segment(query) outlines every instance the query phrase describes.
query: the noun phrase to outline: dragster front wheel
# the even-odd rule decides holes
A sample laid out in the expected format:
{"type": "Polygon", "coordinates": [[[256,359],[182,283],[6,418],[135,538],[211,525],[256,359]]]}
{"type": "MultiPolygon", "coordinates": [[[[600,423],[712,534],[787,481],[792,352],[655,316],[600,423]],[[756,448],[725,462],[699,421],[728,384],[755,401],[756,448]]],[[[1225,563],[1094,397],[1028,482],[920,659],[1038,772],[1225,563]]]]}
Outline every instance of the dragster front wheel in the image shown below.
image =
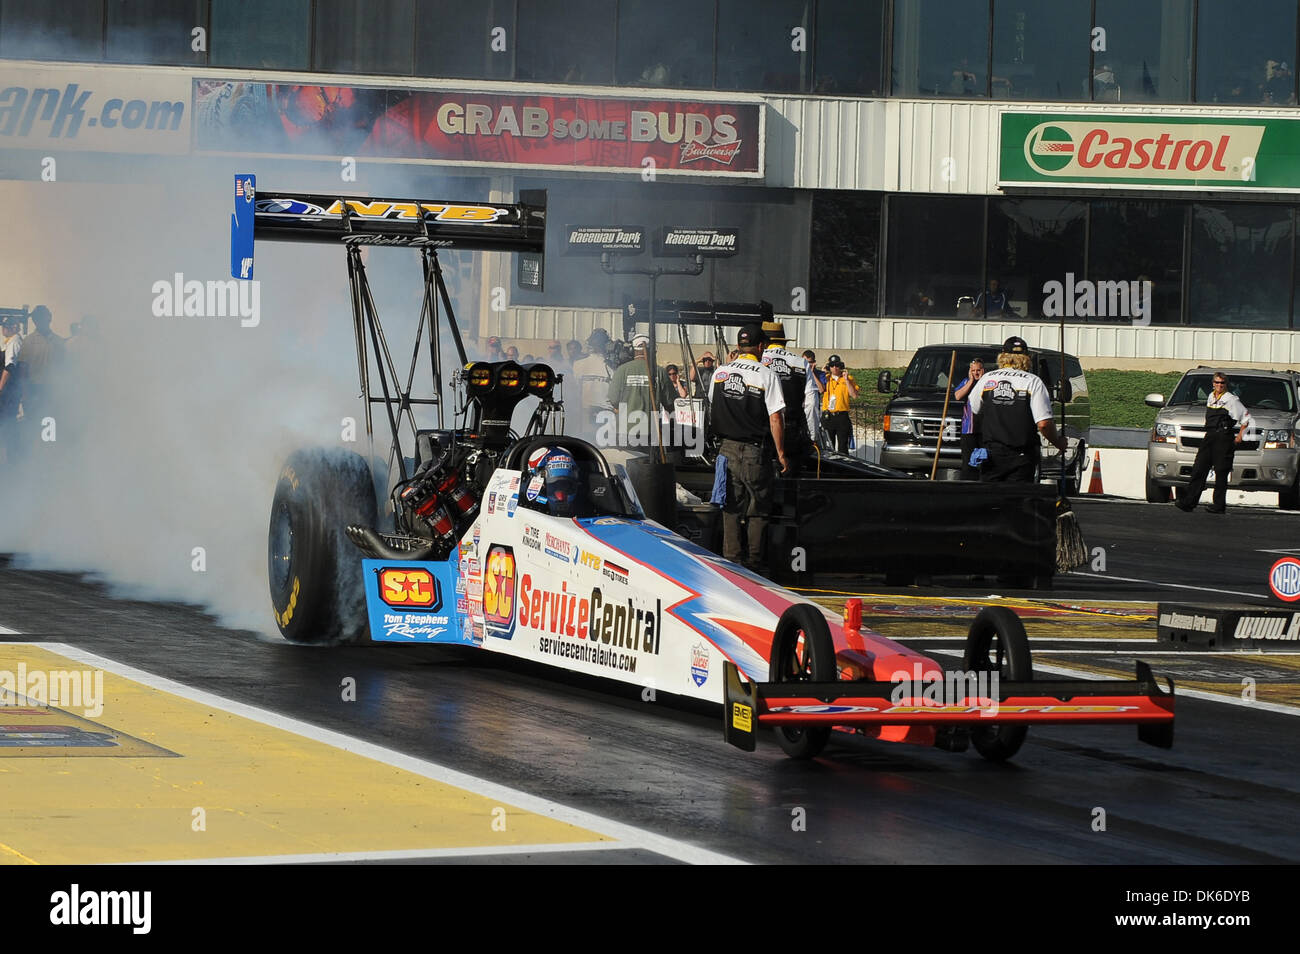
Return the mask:
{"type": "MultiPolygon", "coordinates": [[[[1033,666],[1027,635],[1022,620],[1012,611],[1004,607],[984,607],[975,618],[968,633],[963,666],[969,672],[996,672],[1000,680],[1023,682],[1032,680],[1033,666]]],[[[1017,753],[1027,736],[1028,727],[1023,725],[977,727],[972,731],[971,742],[983,757],[992,761],[1005,761],[1017,753]]]]}
{"type": "MultiPolygon", "coordinates": [[[[769,681],[773,683],[808,682],[833,682],[838,678],[834,645],[826,620],[818,609],[808,604],[798,604],[788,608],[779,620],[774,636],[769,666],[769,681]]],[[[831,727],[808,728],[777,726],[775,732],[778,743],[788,756],[799,759],[812,759],[823,750],[830,737],[831,727]]]]}

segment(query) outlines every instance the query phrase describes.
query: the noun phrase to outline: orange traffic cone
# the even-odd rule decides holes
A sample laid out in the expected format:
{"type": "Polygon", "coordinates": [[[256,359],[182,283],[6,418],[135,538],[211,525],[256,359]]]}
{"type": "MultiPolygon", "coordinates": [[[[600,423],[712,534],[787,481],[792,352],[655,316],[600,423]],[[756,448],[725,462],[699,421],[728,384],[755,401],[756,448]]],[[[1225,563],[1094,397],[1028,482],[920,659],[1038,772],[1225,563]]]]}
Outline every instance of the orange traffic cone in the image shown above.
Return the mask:
{"type": "Polygon", "coordinates": [[[1102,474],[1099,451],[1095,451],[1095,458],[1088,490],[1088,494],[1104,494],[1103,488],[1102,474]]]}

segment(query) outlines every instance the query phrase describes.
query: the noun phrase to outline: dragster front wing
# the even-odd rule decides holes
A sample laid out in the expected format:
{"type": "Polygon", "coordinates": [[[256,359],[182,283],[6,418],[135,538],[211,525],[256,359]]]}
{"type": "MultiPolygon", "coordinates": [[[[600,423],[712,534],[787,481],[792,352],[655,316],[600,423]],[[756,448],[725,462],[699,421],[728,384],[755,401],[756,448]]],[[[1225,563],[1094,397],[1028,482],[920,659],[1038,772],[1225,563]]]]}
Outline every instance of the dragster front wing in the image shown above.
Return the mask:
{"type": "Polygon", "coordinates": [[[924,697],[922,685],[914,683],[857,681],[760,683],[743,681],[736,666],[725,662],[724,736],[728,742],[746,751],[754,751],[758,725],[803,727],[832,726],[851,727],[919,725],[981,727],[1011,724],[1136,724],[1140,741],[1163,748],[1173,747],[1174,687],[1170,679],[1168,692],[1162,689],[1146,663],[1136,662],[1136,680],[1078,680],[998,682],[987,695],[973,694],[938,703],[924,697]]]}

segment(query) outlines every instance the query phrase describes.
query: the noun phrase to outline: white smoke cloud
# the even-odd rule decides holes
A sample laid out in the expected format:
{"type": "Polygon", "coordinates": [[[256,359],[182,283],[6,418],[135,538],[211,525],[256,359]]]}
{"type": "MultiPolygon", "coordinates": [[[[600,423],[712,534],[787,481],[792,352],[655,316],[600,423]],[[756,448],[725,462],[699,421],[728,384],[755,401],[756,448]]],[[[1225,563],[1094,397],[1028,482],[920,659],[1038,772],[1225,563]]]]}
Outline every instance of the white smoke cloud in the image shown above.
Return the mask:
{"type": "MultiPolygon", "coordinates": [[[[20,566],[92,572],[121,595],[192,602],[206,607],[227,624],[274,634],[266,576],[266,533],[272,493],[281,462],[297,447],[339,444],[345,415],[357,420],[358,450],[366,452],[344,253],[341,247],[258,242],[256,268],[261,287],[261,322],[244,328],[238,317],[154,317],[152,286],[181,272],[187,281],[229,278],[229,223],[234,172],[258,171],[260,187],[299,191],[340,186],[266,163],[196,163],[170,181],[135,184],[0,183],[0,201],[12,216],[0,240],[0,306],[49,304],[59,333],[87,314],[98,318],[100,337],[56,370],[55,441],[40,441],[40,420],[24,420],[25,460],[4,466],[3,482],[21,500],[0,523],[0,550],[18,553],[20,566]],[[207,569],[196,573],[194,548],[202,547],[207,569]]],[[[420,273],[417,252],[387,249],[369,257],[372,284],[404,384],[420,303],[420,273]]],[[[348,184],[349,191],[404,195],[415,193],[396,180],[348,184]]],[[[446,348],[444,368],[455,369],[454,350],[446,348]]],[[[388,431],[378,408],[376,434],[388,431]]]]}

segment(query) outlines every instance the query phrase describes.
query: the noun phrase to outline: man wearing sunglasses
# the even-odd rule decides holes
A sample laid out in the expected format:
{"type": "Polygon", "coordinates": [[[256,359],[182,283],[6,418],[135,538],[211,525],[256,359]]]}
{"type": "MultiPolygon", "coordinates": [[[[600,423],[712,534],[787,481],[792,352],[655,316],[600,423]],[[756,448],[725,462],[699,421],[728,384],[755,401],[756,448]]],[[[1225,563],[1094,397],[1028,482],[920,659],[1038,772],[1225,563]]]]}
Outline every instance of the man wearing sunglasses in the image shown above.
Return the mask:
{"type": "Polygon", "coordinates": [[[1237,396],[1228,390],[1229,380],[1225,373],[1217,372],[1213,375],[1211,392],[1207,397],[1206,406],[1205,435],[1197,452],[1187,486],[1180,491],[1174,503],[1186,513],[1194,510],[1205,487],[1209,471],[1214,469],[1215,481],[1212,505],[1206,508],[1208,512],[1223,514],[1226,510],[1226,496],[1228,479],[1232,466],[1236,445],[1242,443],[1244,430],[1253,427],[1253,422],[1245,406],[1237,396]]]}

